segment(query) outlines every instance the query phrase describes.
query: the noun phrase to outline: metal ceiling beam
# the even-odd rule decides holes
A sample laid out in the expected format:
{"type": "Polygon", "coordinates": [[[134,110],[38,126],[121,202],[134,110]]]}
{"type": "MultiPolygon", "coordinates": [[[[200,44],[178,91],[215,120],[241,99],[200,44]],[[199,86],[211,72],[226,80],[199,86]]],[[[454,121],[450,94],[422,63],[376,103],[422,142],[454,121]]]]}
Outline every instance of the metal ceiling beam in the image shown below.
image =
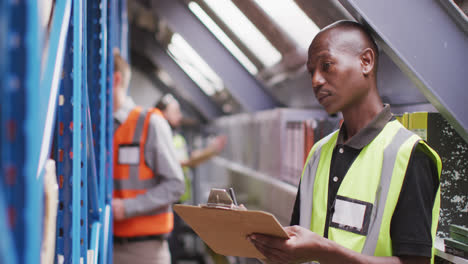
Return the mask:
{"type": "Polygon", "coordinates": [[[277,107],[278,103],[264,88],[231,54],[202,23],[196,17],[188,8],[185,4],[178,0],[153,0],[153,9],[158,16],[166,20],[170,28],[181,35],[185,39],[222,79],[232,95],[243,107],[247,111],[252,112],[277,107]]]}
{"type": "Polygon", "coordinates": [[[143,30],[136,27],[132,27],[131,36],[131,46],[142,51],[146,57],[150,59],[153,63],[164,69],[172,78],[177,87],[187,92],[183,94],[193,102],[208,121],[214,119],[222,115],[222,112],[218,106],[205,94],[202,91],[174,60],[168,55],[166,51],[154,38],[154,34],[143,30]]]}
{"type": "Polygon", "coordinates": [[[348,20],[352,18],[348,13],[341,5],[337,0],[329,0],[325,1],[321,0],[294,0],[295,2],[304,12],[320,29],[336,21],[341,20],[348,20]]]}
{"type": "Polygon", "coordinates": [[[439,5],[438,1],[414,1],[400,0],[386,1],[364,0],[340,0],[347,10],[358,20],[370,26],[377,36],[381,47],[414,83],[429,101],[454,127],[463,138],[468,142],[468,116],[466,112],[466,105],[468,77],[468,37],[456,24],[454,19],[439,5]]]}

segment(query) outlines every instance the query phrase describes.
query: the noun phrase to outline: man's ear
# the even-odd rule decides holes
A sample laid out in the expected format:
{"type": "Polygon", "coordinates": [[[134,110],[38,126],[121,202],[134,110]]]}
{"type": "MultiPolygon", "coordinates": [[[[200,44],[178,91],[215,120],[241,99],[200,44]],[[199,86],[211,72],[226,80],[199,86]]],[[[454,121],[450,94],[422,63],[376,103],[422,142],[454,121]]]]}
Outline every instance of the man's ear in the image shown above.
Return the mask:
{"type": "Polygon", "coordinates": [[[364,75],[365,76],[369,75],[373,70],[375,66],[375,55],[374,51],[370,48],[366,48],[361,54],[360,58],[362,67],[362,71],[364,75]]]}

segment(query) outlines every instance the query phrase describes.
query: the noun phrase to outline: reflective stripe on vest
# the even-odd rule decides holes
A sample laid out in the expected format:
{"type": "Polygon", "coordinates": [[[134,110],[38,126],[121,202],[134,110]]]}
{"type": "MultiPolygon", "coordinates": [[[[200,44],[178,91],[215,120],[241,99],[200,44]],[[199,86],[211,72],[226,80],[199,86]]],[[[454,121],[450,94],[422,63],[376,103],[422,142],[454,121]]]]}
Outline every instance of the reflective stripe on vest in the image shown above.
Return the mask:
{"type": "MultiPolygon", "coordinates": [[[[187,148],[187,143],[185,139],[181,134],[175,133],[172,138],[174,146],[176,151],[176,155],[180,162],[181,161],[186,160],[190,157],[189,156],[187,148]]],[[[184,177],[185,187],[185,191],[184,193],[179,199],[180,202],[184,202],[190,199],[191,199],[192,195],[191,189],[192,191],[191,183],[190,174],[189,176],[190,171],[189,167],[185,166],[183,168],[182,166],[184,177]]]]}
{"type": "MultiPolygon", "coordinates": [[[[144,154],[150,119],[153,114],[163,115],[159,111],[154,109],[147,111],[143,111],[140,107],[136,107],[130,113],[126,121],[117,128],[114,134],[114,189],[113,194],[114,198],[129,199],[145,194],[148,189],[158,185],[158,179],[152,169],[147,166],[144,154]],[[124,147],[131,146],[138,148],[138,161],[134,164],[119,164],[119,147],[124,147]]],[[[171,204],[156,209],[143,215],[126,219],[121,221],[114,221],[114,235],[121,237],[130,237],[162,234],[169,233],[173,227],[173,216],[171,204]]]]}
{"type": "MultiPolygon", "coordinates": [[[[140,167],[142,160],[144,163],[144,157],[140,150],[140,164],[133,164],[125,165],[129,167],[128,178],[122,179],[123,178],[114,179],[114,190],[118,191],[123,190],[145,190],[154,186],[157,184],[155,176],[145,180],[140,180],[140,167]]],[[[143,135],[144,129],[145,120],[147,115],[147,112],[140,109],[141,108],[136,108],[131,112],[135,111],[139,112],[136,124],[133,128],[133,138],[131,142],[127,142],[130,143],[137,144],[144,148],[144,144],[140,144],[143,135]]],[[[132,115],[136,115],[136,112],[130,114],[129,119],[131,119],[132,115]]],[[[130,122],[133,120],[129,120],[130,122]]]]}
{"type": "MultiPolygon", "coordinates": [[[[427,150],[427,154],[436,161],[440,176],[441,164],[439,156],[417,136],[403,127],[397,120],[388,123],[378,136],[363,149],[348,171],[338,191],[337,195],[373,204],[367,235],[358,234],[333,227],[329,227],[329,239],[355,251],[368,255],[385,256],[392,256],[392,249],[390,235],[390,223],[399,195],[411,154],[415,144],[421,143],[427,150]],[[374,176],[380,174],[380,179],[374,176]]],[[[332,153],[337,141],[338,133],[337,131],[326,138],[318,142],[311,151],[302,175],[300,199],[301,203],[300,214],[300,225],[309,229],[323,236],[327,211],[328,183],[332,153]]],[[[434,204],[432,234],[434,240],[438,217],[440,200],[438,193],[434,204]]]]}
{"type": "Polygon", "coordinates": [[[310,195],[305,195],[312,191],[314,186],[315,180],[315,173],[311,173],[317,171],[318,163],[320,159],[321,149],[324,143],[331,141],[335,141],[339,131],[337,131],[317,142],[312,148],[307,159],[304,169],[302,173],[300,188],[300,195],[301,193],[300,202],[300,226],[307,228],[311,227],[310,226],[311,220],[311,213],[306,213],[312,210],[313,202],[313,197],[311,192],[310,195]],[[308,177],[302,177],[305,175],[311,175],[308,177]]]}

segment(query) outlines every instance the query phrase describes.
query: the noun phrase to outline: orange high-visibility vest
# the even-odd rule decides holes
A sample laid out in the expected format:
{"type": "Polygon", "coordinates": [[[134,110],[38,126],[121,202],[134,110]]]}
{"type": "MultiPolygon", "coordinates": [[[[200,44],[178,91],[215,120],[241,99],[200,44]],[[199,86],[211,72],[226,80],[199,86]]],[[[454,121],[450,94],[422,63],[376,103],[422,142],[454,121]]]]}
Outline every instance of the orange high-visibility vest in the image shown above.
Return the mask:
{"type": "MultiPolygon", "coordinates": [[[[114,134],[113,146],[114,148],[114,184],[113,197],[123,199],[133,198],[139,195],[146,193],[148,189],[158,185],[156,175],[145,163],[144,150],[147,137],[150,118],[152,114],[163,115],[158,109],[151,109],[147,111],[143,111],[141,107],[136,107],[130,113],[126,121],[118,127],[114,134]]],[[[145,215],[134,217],[119,221],[114,220],[114,235],[120,237],[132,237],[165,234],[171,232],[173,228],[173,215],[171,205],[149,213],[145,215]]]]}

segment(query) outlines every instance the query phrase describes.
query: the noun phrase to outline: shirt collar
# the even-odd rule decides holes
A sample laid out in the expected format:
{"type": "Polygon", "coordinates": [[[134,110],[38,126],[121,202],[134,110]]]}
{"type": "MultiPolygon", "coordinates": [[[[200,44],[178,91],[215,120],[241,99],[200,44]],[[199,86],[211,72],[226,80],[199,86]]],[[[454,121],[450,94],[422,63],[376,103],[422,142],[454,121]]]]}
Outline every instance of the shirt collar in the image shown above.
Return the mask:
{"type": "Polygon", "coordinates": [[[118,121],[120,124],[124,123],[130,113],[136,106],[136,105],[132,99],[133,98],[131,98],[127,96],[124,101],[122,106],[113,114],[114,119],[118,121]]]}
{"type": "Polygon", "coordinates": [[[384,108],[367,126],[362,129],[345,143],[344,139],[346,135],[345,123],[343,123],[339,131],[337,142],[337,144],[343,144],[347,146],[351,147],[355,149],[362,149],[367,145],[382,131],[385,126],[393,117],[390,108],[390,104],[384,104],[384,108]]]}

